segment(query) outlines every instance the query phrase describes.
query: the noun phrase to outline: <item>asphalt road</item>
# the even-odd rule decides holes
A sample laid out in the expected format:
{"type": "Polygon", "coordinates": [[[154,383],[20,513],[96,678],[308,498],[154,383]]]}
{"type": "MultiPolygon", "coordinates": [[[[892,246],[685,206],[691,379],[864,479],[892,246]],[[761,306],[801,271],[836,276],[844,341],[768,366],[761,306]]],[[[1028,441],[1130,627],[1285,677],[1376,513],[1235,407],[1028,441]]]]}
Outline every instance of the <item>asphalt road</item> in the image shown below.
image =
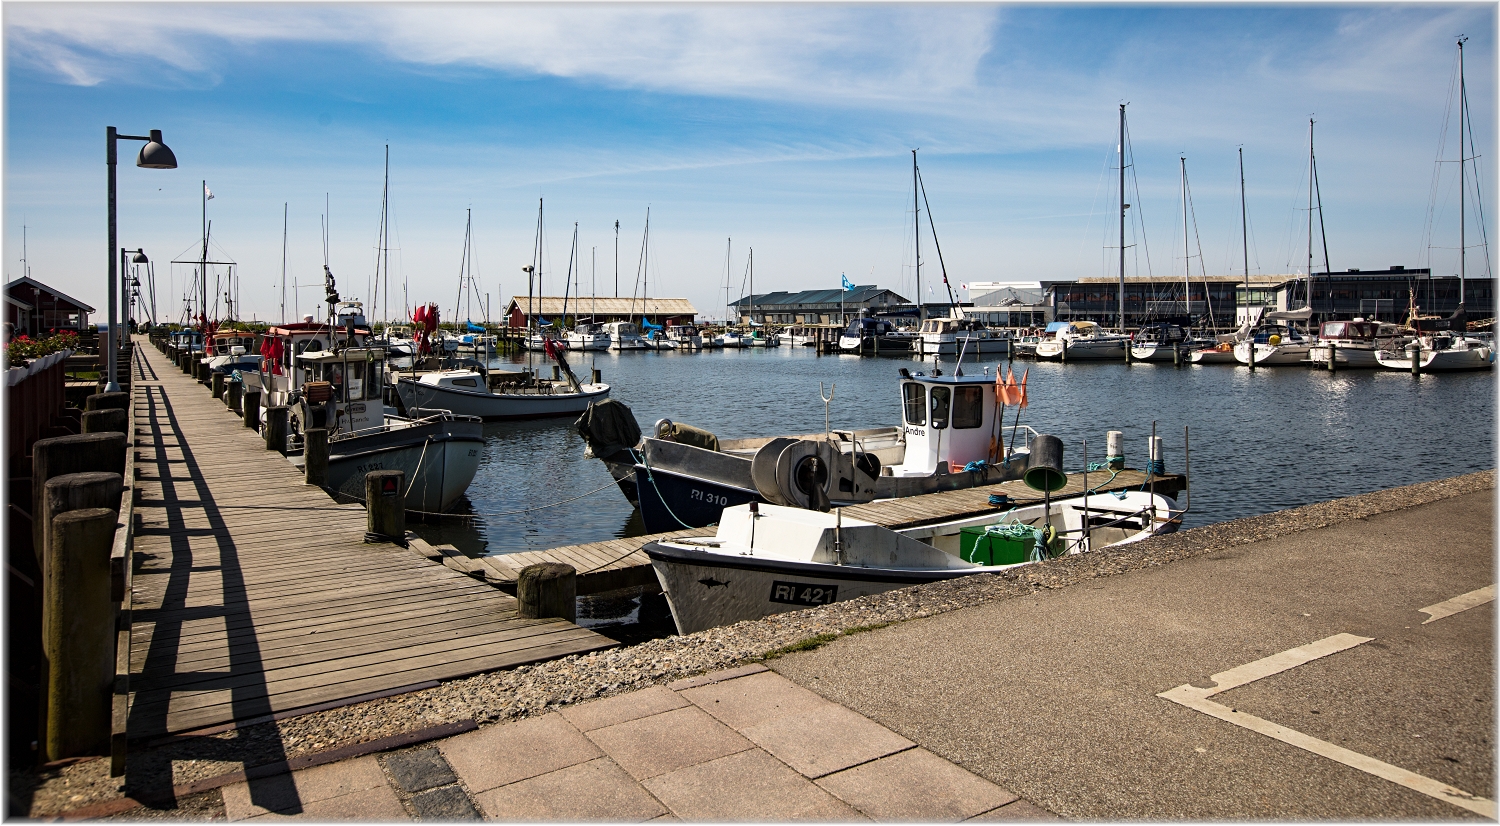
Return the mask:
{"type": "Polygon", "coordinates": [[[1214,701],[1489,799],[1495,799],[1495,602],[1425,624],[1421,609],[1495,583],[1495,491],[1484,491],[1059,589],[893,625],[773,661],[772,667],[802,685],[874,719],[927,748],[1065,817],[1103,819],[1460,819],[1477,817],[1468,810],[1156,696],[1186,682],[1209,687],[1208,676],[1344,632],[1374,640],[1219,694],[1214,701]]]}

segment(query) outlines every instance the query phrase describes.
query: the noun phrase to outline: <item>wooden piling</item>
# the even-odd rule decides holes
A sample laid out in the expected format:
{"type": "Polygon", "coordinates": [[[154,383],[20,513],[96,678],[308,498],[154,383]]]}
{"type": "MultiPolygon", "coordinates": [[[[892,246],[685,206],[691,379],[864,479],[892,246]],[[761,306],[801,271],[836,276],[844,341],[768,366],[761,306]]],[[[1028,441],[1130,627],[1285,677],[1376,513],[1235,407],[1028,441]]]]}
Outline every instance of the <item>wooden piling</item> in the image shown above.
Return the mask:
{"type": "Polygon", "coordinates": [[[404,543],[405,529],[404,508],[405,472],[400,470],[378,470],[365,474],[365,486],[367,514],[367,541],[379,541],[404,543]]]}
{"type": "Polygon", "coordinates": [[[41,743],[43,763],[78,756],[108,754],[110,745],[112,699],[114,679],[114,621],[110,590],[110,554],[114,541],[117,514],[108,508],[86,508],[61,513],[53,518],[43,590],[43,646],[47,661],[45,735],[41,743]]]}
{"type": "Polygon", "coordinates": [[[1416,376],[1420,376],[1421,366],[1420,360],[1421,348],[1419,343],[1413,343],[1407,346],[1407,351],[1411,358],[1411,375],[1416,376]]]}
{"type": "Polygon", "coordinates": [[[540,563],[528,566],[521,570],[517,580],[518,616],[525,619],[562,618],[571,622],[576,621],[576,570],[573,566],[562,563],[540,563]]]}
{"type": "Polygon", "coordinates": [[[33,545],[36,560],[40,565],[44,546],[45,521],[41,518],[45,484],[48,480],[62,475],[83,472],[105,472],[123,475],[125,468],[126,434],[118,432],[100,432],[42,439],[35,442],[32,449],[31,506],[33,545]]]}
{"type": "Polygon", "coordinates": [[[211,375],[210,382],[211,390],[213,398],[218,399],[222,399],[224,394],[226,382],[226,377],[224,373],[215,370],[211,375]]]}
{"type": "Polygon", "coordinates": [[[120,409],[108,409],[106,410],[92,410],[83,413],[81,417],[81,431],[86,434],[91,433],[118,432],[124,434],[128,427],[128,412],[120,409]]]}
{"type": "Polygon", "coordinates": [[[49,479],[42,487],[42,499],[36,522],[43,528],[38,558],[45,576],[46,565],[45,556],[47,545],[51,541],[50,526],[55,517],[68,511],[93,508],[105,508],[118,513],[123,488],[122,475],[117,473],[92,471],[61,474],[49,479]]]}
{"type": "Polygon", "coordinates": [[[226,393],[225,398],[227,407],[237,415],[243,415],[242,403],[244,387],[243,381],[229,381],[226,386],[226,393]]]}
{"type": "Polygon", "coordinates": [[[328,432],[326,428],[308,428],[303,432],[305,465],[304,463],[305,484],[323,487],[327,485],[329,452],[328,441],[328,432]]]}
{"type": "Polygon", "coordinates": [[[257,389],[248,389],[244,391],[242,403],[243,407],[242,414],[245,427],[254,430],[259,430],[261,399],[261,391],[257,389]]]}
{"type": "Polygon", "coordinates": [[[1327,345],[1327,349],[1328,353],[1327,358],[1328,362],[1327,367],[1328,371],[1332,373],[1336,371],[1336,346],[1334,342],[1330,341],[1327,345]]]}
{"type": "Polygon", "coordinates": [[[125,392],[94,393],[85,399],[85,411],[106,410],[110,409],[127,410],[130,402],[130,394],[125,392]]]}
{"type": "Polygon", "coordinates": [[[264,425],[262,431],[265,441],[266,450],[275,450],[283,454],[287,453],[287,443],[289,420],[289,408],[283,405],[278,405],[267,408],[264,425]]]}
{"type": "Polygon", "coordinates": [[[591,383],[598,384],[602,382],[602,371],[596,367],[591,370],[591,383]]]}

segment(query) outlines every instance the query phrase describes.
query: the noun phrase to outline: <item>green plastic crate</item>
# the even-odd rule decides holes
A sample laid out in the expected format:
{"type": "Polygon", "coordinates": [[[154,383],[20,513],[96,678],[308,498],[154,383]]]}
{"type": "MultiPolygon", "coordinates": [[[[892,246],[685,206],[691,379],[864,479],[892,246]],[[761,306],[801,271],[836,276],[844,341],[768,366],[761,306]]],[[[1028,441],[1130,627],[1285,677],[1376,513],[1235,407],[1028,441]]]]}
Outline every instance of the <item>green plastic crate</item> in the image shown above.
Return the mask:
{"type": "Polygon", "coordinates": [[[986,533],[985,527],[963,527],[961,531],[960,542],[961,558],[966,561],[982,565],[1004,565],[1021,563],[1029,560],[1035,543],[1033,539],[1016,540],[986,533]]]}

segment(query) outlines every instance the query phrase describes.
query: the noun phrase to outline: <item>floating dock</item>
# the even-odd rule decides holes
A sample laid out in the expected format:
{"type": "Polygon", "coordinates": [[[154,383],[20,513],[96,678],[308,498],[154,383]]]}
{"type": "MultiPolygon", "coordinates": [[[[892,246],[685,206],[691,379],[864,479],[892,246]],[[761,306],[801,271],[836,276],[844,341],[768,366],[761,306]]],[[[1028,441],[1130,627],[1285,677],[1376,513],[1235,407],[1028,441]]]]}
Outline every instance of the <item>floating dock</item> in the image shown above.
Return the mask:
{"type": "Polygon", "coordinates": [[[612,646],[613,641],[561,619],[519,620],[514,599],[497,589],[428,559],[430,545],[365,544],[366,516],[363,506],[334,503],[322,490],[304,485],[301,473],[198,383],[180,372],[152,347],[136,347],[133,369],[135,504],[131,582],[128,737],[133,740],[264,719],[427,686],[434,682],[612,646]]]}
{"type": "MultiPolygon", "coordinates": [[[[529,565],[549,562],[570,564],[578,571],[577,591],[581,596],[629,587],[658,587],[647,555],[639,549],[655,540],[714,535],[716,528],[708,527],[568,546],[545,550],[486,556],[474,561],[474,573],[507,590],[513,590],[520,570],[529,565]]],[[[997,513],[1001,510],[1041,503],[1043,495],[1018,479],[998,484],[867,503],[843,508],[844,515],[894,529],[909,528],[997,513]],[[988,504],[991,494],[1006,494],[1009,502],[1001,508],[988,504]]],[[[1123,469],[1111,476],[1109,470],[1088,473],[1086,489],[1084,473],[1067,474],[1067,485],[1052,494],[1053,501],[1080,495],[1087,489],[1100,493],[1127,490],[1154,490],[1159,494],[1174,495],[1188,488],[1188,477],[1177,474],[1151,475],[1141,470],[1123,469]]]]}

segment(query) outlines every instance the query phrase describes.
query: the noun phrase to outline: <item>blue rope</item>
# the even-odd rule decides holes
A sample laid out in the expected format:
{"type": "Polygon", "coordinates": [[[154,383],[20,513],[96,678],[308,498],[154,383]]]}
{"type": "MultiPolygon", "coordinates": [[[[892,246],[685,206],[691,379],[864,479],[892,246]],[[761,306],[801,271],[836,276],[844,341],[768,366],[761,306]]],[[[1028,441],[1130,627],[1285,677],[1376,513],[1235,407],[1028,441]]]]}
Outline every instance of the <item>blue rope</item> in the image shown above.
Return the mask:
{"type": "Polygon", "coordinates": [[[1147,473],[1152,475],[1161,476],[1165,475],[1165,471],[1164,460],[1160,459],[1149,460],[1147,464],[1147,473]]]}
{"type": "MultiPolygon", "coordinates": [[[[1110,477],[1104,482],[1086,491],[1085,496],[1097,493],[1100,488],[1107,486],[1113,482],[1119,473],[1118,469],[1108,467],[1112,461],[1123,457],[1107,457],[1106,462],[1094,463],[1089,463],[1087,471],[1092,472],[1104,470],[1110,470],[1110,477]]],[[[1109,492],[1118,499],[1123,500],[1127,494],[1123,489],[1109,492]]]]}
{"type": "Polygon", "coordinates": [[[980,460],[976,461],[970,462],[964,466],[963,470],[967,472],[985,472],[989,466],[987,460],[980,460]]]}

